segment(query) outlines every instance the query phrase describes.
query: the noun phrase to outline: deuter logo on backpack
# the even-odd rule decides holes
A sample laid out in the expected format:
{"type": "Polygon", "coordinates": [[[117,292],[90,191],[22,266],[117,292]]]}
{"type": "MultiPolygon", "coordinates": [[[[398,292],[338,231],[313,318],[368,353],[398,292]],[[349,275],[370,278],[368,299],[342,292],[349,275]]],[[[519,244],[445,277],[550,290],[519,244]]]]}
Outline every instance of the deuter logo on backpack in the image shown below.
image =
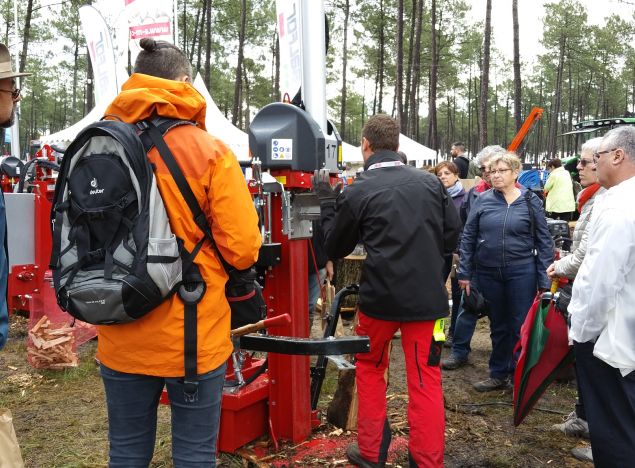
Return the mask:
{"type": "Polygon", "coordinates": [[[92,188],[89,193],[91,195],[102,194],[104,191],[104,189],[99,189],[98,187],[98,183],[96,178],[93,178],[91,181],[90,185],[92,188]]]}
{"type": "Polygon", "coordinates": [[[56,188],[52,211],[53,241],[51,264],[58,303],[73,316],[83,321],[95,324],[112,324],[129,322],[146,314],[171,295],[182,280],[182,263],[180,243],[171,231],[164,204],[157,187],[152,169],[136,127],[119,121],[100,121],[84,129],[71,144],[64,155],[56,188]]]}

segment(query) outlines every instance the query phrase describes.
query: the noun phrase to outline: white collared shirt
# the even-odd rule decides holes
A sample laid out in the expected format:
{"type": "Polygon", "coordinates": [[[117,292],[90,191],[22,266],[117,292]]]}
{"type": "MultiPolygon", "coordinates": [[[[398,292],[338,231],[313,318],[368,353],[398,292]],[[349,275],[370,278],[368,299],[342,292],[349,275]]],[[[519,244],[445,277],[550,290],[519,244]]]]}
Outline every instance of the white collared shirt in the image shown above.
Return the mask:
{"type": "Polygon", "coordinates": [[[568,308],[571,318],[570,339],[583,343],[597,339],[594,349],[594,355],[613,367],[620,369],[623,377],[635,369],[635,210],[633,206],[635,199],[635,176],[611,188],[596,200],[591,219],[587,253],[575,279],[571,302],[568,308]]]}

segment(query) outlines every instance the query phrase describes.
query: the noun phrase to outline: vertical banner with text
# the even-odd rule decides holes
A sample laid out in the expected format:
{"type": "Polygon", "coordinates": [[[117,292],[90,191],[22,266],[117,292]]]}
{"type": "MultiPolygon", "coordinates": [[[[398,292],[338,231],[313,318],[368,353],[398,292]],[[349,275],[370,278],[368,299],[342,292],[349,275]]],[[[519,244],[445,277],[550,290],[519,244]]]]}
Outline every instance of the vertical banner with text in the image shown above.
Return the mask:
{"type": "Polygon", "coordinates": [[[297,94],[302,82],[302,64],[300,2],[299,0],[276,0],[277,21],[279,38],[280,54],[280,90],[281,96],[288,94],[291,99],[297,94]]]}
{"type": "Polygon", "coordinates": [[[80,19],[91,59],[94,77],[94,86],[96,98],[96,102],[109,101],[113,99],[119,91],[112,39],[107,25],[100,13],[93,6],[81,6],[79,10],[80,19]]]}

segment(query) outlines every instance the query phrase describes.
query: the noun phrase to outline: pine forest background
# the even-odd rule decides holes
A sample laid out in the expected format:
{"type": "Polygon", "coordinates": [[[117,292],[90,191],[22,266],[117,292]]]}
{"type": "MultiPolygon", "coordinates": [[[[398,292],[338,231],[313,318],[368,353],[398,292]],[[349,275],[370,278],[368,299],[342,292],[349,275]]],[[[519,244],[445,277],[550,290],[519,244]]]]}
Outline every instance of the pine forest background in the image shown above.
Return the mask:
{"type": "MultiPolygon", "coordinates": [[[[327,54],[327,80],[329,114],[345,141],[359,146],[361,130],[369,115],[384,112],[400,118],[403,133],[445,155],[454,140],[464,140],[472,154],[487,144],[507,145],[532,107],[542,107],[546,111],[525,144],[525,154],[534,157],[566,156],[576,151],[574,138],[557,136],[571,129],[573,123],[587,119],[620,116],[635,112],[635,3],[623,0],[631,16],[609,16],[601,27],[589,23],[586,8],[575,0],[559,0],[546,4],[542,31],[532,32],[533,40],[542,42],[545,52],[529,65],[516,44],[513,60],[504,59],[492,41],[491,0],[486,0],[485,22],[474,22],[470,15],[470,2],[461,0],[325,0],[331,42],[327,54]]],[[[179,44],[202,74],[220,110],[239,128],[246,129],[256,110],[279,98],[278,85],[280,76],[274,0],[179,0],[179,44]]],[[[18,69],[34,73],[23,84],[20,127],[24,155],[29,142],[48,132],[56,132],[75,123],[94,106],[88,55],[77,9],[90,1],[68,0],[46,5],[38,0],[19,1],[19,37],[23,40],[18,69]]],[[[13,0],[0,0],[2,42],[11,44],[14,25],[13,0]]],[[[509,22],[514,22],[514,42],[518,44],[518,0],[496,2],[496,7],[509,9],[509,22]]]]}

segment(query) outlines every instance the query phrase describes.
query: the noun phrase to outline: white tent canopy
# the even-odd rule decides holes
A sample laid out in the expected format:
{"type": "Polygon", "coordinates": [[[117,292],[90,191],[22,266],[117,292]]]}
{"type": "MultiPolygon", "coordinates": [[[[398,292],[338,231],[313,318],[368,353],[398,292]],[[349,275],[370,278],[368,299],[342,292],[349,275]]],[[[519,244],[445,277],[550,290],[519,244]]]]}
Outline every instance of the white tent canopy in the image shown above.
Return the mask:
{"type": "Polygon", "coordinates": [[[399,146],[399,150],[406,154],[408,161],[414,161],[421,162],[431,160],[436,163],[437,157],[436,151],[425,146],[417,142],[402,134],[400,134],[399,146]]]}
{"type": "Polygon", "coordinates": [[[216,105],[212,97],[208,91],[199,72],[194,80],[193,85],[205,99],[207,104],[205,124],[208,132],[223,141],[234,153],[239,161],[249,160],[249,150],[248,135],[244,132],[236,127],[229,121],[226,118],[216,105]]]}
{"type": "MultiPolygon", "coordinates": [[[[421,165],[425,161],[429,161],[431,160],[436,163],[437,159],[437,152],[417,142],[402,134],[400,134],[399,145],[399,150],[405,153],[409,161],[416,161],[422,163],[416,165],[421,165]]],[[[363,159],[360,148],[344,142],[342,144],[343,162],[363,162],[363,159]]]]}
{"type": "Polygon", "coordinates": [[[363,162],[363,159],[360,147],[354,146],[348,143],[343,141],[342,144],[342,162],[363,162]]]}
{"type": "Polygon", "coordinates": [[[90,124],[100,120],[103,116],[105,111],[109,104],[109,101],[102,101],[95,106],[89,113],[76,123],[69,127],[53,134],[41,136],[39,139],[42,144],[53,144],[65,147],[72,141],[73,141],[80,131],[90,124]]]}

